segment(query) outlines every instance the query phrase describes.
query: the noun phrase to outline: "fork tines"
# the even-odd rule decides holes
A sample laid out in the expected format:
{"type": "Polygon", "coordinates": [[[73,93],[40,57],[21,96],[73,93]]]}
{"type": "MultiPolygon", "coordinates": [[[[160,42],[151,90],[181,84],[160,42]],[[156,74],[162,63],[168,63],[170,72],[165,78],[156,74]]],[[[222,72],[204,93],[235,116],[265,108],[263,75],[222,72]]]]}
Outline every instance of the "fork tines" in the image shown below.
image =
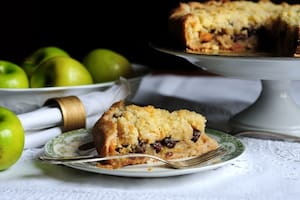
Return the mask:
{"type": "Polygon", "coordinates": [[[196,157],[186,161],[189,166],[193,166],[201,164],[212,159],[217,158],[222,155],[223,155],[228,151],[223,147],[221,146],[217,148],[218,149],[213,150],[201,155],[196,157]]]}

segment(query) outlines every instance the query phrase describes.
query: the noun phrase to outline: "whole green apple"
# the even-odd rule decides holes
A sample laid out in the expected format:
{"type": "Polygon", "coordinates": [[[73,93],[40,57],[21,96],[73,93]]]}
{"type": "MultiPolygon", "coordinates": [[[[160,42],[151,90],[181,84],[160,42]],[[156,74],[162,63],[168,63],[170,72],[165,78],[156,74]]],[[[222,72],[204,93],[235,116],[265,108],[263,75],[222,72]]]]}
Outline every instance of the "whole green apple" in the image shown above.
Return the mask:
{"type": "Polygon", "coordinates": [[[62,56],[58,56],[47,59],[43,62],[41,62],[37,68],[33,73],[30,80],[30,84],[32,88],[41,87],[46,87],[71,86],[91,84],[93,83],[92,77],[86,68],[78,61],[70,57],[62,56]]]}
{"type": "Polygon", "coordinates": [[[4,60],[0,60],[0,87],[3,88],[28,88],[29,86],[29,81],[27,76],[24,70],[19,66],[9,61],[4,60]]]}
{"type": "Polygon", "coordinates": [[[99,48],[100,49],[95,49],[91,51],[84,57],[83,62],[83,63],[90,73],[93,78],[94,83],[98,83],[110,81],[114,81],[118,79],[122,76],[127,78],[133,75],[133,70],[129,60],[122,55],[116,52],[109,49],[105,49],[99,48]]]}
{"type": "Polygon", "coordinates": [[[20,121],[16,114],[8,109],[4,107],[0,107],[0,171],[6,170],[18,161],[22,154],[24,146],[25,135],[24,130],[20,121]]]}
{"type": "Polygon", "coordinates": [[[35,69],[37,68],[38,64],[52,57],[59,56],[68,56],[69,58],[69,54],[64,50],[58,47],[54,46],[45,46],[47,47],[42,47],[36,50],[30,55],[26,58],[22,65],[22,67],[28,75],[30,77],[35,69]]]}

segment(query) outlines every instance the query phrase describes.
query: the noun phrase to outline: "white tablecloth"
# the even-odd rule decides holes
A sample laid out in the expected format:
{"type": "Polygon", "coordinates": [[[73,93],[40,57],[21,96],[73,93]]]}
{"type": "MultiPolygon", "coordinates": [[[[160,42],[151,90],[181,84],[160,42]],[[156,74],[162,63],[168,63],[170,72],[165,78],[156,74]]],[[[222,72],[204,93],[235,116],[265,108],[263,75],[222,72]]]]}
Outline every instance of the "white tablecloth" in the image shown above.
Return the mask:
{"type": "MultiPolygon", "coordinates": [[[[21,158],[13,167],[0,173],[0,200],[31,199],[57,199],[71,200],[84,199],[106,199],[110,200],[121,199],[137,199],[150,200],[165,199],[176,200],[182,199],[186,200],[199,199],[209,200],[242,199],[300,199],[300,143],[294,143],[246,138],[241,138],[246,147],[245,153],[232,163],[217,169],[189,175],[160,178],[128,178],[97,174],[81,171],[64,166],[41,163],[35,158],[44,150],[40,148],[30,149],[25,150],[21,158]]],[[[138,93],[132,101],[141,104],[151,104],[170,109],[188,108],[207,115],[209,127],[226,130],[229,117],[243,109],[253,102],[257,97],[261,89],[259,81],[233,79],[231,78],[164,75],[148,76],[143,81],[138,93]]],[[[291,86],[292,94],[298,104],[300,102],[300,94],[296,93],[300,90],[300,82],[294,81],[291,86]]]]}

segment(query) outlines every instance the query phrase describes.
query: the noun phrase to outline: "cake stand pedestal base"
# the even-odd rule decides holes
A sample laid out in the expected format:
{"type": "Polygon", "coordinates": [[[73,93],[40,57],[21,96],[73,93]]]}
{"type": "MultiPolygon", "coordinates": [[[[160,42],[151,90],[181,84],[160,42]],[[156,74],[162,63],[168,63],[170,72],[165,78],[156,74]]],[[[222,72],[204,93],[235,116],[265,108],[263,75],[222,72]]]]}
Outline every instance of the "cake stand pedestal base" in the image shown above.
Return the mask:
{"type": "Polygon", "coordinates": [[[262,80],[262,89],[261,93],[256,102],[230,119],[230,125],[232,129],[232,133],[235,133],[243,131],[258,131],[278,133],[286,135],[300,136],[300,109],[291,97],[289,91],[290,80],[262,80]]]}

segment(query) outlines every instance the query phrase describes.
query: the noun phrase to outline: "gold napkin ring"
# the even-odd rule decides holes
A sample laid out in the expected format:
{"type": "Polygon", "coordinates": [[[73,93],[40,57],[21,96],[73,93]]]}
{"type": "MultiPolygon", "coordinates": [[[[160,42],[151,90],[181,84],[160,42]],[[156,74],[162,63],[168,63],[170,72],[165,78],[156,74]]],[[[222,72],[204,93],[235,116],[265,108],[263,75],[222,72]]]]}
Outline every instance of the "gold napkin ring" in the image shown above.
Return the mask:
{"type": "Polygon", "coordinates": [[[66,96],[68,97],[64,97],[52,98],[47,100],[44,105],[52,106],[50,105],[58,106],[60,109],[62,113],[63,119],[63,130],[64,132],[77,129],[84,128],[86,125],[86,114],[85,109],[81,101],[78,97],[74,96],[66,96]]]}

